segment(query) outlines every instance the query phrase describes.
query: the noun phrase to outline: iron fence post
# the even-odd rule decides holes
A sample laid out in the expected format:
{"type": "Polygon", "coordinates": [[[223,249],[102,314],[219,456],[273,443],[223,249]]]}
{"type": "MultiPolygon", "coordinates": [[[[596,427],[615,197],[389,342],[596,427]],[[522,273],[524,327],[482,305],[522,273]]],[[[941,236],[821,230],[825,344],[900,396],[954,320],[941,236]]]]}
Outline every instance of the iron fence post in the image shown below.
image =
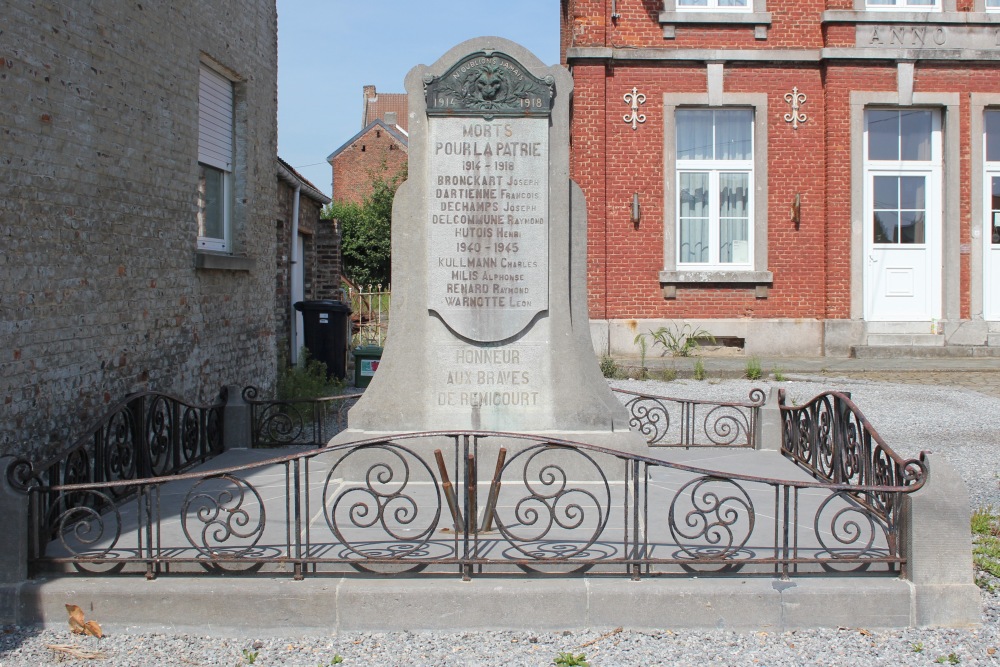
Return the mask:
{"type": "Polygon", "coordinates": [[[295,559],[293,580],[300,581],[304,579],[304,570],[302,560],[302,546],[301,542],[302,526],[301,503],[300,462],[300,458],[293,461],[292,472],[294,490],[292,494],[292,498],[294,515],[294,549],[295,559]]]}
{"type": "Polygon", "coordinates": [[[256,416],[255,407],[244,400],[243,393],[239,387],[234,385],[227,385],[225,389],[225,403],[223,407],[223,450],[253,447],[257,445],[254,425],[256,416]]]}
{"type": "Polygon", "coordinates": [[[632,492],[633,531],[632,566],[632,579],[636,581],[640,580],[640,559],[644,558],[644,554],[640,552],[639,524],[639,477],[640,461],[633,459],[631,462],[632,492]]]}

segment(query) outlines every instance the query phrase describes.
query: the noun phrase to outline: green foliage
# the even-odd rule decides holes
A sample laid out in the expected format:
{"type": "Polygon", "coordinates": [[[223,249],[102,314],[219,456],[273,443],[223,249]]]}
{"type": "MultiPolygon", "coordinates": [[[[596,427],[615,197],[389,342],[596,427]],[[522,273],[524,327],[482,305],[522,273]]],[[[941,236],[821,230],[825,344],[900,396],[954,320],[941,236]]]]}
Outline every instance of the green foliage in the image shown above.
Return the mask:
{"type": "Polygon", "coordinates": [[[380,168],[369,172],[372,182],[372,191],[361,204],[334,201],[324,208],[321,218],[339,220],[341,230],[341,250],[345,272],[351,280],[360,285],[382,285],[387,286],[391,284],[391,214],[395,193],[398,187],[406,178],[406,168],[386,179],[385,173],[387,167],[384,161],[380,168]]]}
{"type": "Polygon", "coordinates": [[[646,334],[638,334],[635,339],[636,344],[640,339],[644,340],[648,336],[652,338],[655,345],[660,345],[673,356],[679,356],[686,357],[699,347],[699,341],[706,340],[714,344],[715,337],[704,329],[691,327],[693,326],[686,323],[682,325],[674,324],[661,327],[646,334]]]}
{"type": "Polygon", "coordinates": [[[706,372],[703,360],[700,358],[698,358],[695,363],[693,371],[694,379],[701,381],[706,378],[706,372]]]}
{"type": "Polygon", "coordinates": [[[659,379],[668,382],[676,380],[678,375],[677,369],[673,367],[665,368],[661,369],[659,373],[659,379]]]}
{"type": "Polygon", "coordinates": [[[771,368],[771,373],[774,377],[775,381],[782,382],[786,380],[786,377],[783,370],[780,366],[775,366],[771,368]]]}
{"type": "Polygon", "coordinates": [[[1000,515],[997,515],[992,505],[978,508],[971,514],[971,529],[974,534],[981,535],[995,535],[1000,534],[1000,515]]]}
{"type": "Polygon", "coordinates": [[[338,653],[327,663],[321,663],[316,667],[332,667],[336,665],[340,664],[344,662],[344,658],[338,653]]]}
{"type": "Polygon", "coordinates": [[[745,367],[745,378],[751,380],[758,380],[762,377],[763,373],[760,359],[756,356],[751,356],[747,361],[745,367]]]}
{"type": "Polygon", "coordinates": [[[327,379],[327,367],[324,362],[311,358],[309,351],[304,348],[300,351],[301,365],[290,365],[286,359],[281,359],[275,391],[276,400],[311,399],[333,395],[339,393],[343,386],[342,382],[335,378],[327,379]]]}
{"type": "Polygon", "coordinates": [[[613,379],[620,379],[625,375],[613,357],[606,355],[600,359],[600,367],[602,375],[606,378],[613,379]]]}
{"type": "Polygon", "coordinates": [[[242,651],[242,655],[243,659],[246,664],[251,665],[255,663],[259,654],[259,652],[244,648],[242,651]]]}
{"type": "Polygon", "coordinates": [[[911,645],[911,648],[914,653],[922,653],[924,649],[924,646],[922,642],[916,642],[911,645]]]}
{"type": "Polygon", "coordinates": [[[646,366],[646,359],[648,347],[646,336],[637,336],[635,340],[638,343],[640,351],[640,376],[638,379],[643,380],[648,379],[648,374],[646,366]]]}
{"type": "Polygon", "coordinates": [[[982,536],[976,540],[973,550],[973,559],[976,566],[981,570],[995,577],[1000,578],[1000,538],[992,536],[982,536]]]}
{"type": "MultiPolygon", "coordinates": [[[[972,531],[974,535],[973,558],[976,567],[994,577],[1000,577],[1000,517],[991,505],[983,508],[977,508],[972,514],[970,522],[972,531]]],[[[987,577],[980,577],[976,583],[982,587],[992,588],[992,584],[987,577]]]]}
{"type": "Polygon", "coordinates": [[[948,656],[943,655],[938,657],[935,661],[935,663],[956,665],[960,663],[960,658],[953,652],[946,655],[948,656]]]}
{"type": "Polygon", "coordinates": [[[558,667],[589,667],[589,663],[586,661],[586,657],[583,653],[576,655],[570,652],[560,652],[552,662],[558,667]]]}

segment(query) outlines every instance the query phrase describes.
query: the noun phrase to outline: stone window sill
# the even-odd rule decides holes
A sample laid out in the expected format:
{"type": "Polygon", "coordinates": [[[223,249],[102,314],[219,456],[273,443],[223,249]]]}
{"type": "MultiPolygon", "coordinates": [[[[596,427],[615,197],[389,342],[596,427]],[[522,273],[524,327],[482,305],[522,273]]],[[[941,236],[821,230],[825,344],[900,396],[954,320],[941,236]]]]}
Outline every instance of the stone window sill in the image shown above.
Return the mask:
{"type": "Polygon", "coordinates": [[[732,270],[734,271],[716,270],[718,271],[660,271],[659,280],[663,289],[664,298],[671,299],[676,298],[676,287],[732,285],[743,285],[756,287],[756,298],[766,298],[768,294],[768,288],[773,282],[773,273],[769,271],[732,270]]]}
{"type": "Polygon", "coordinates": [[[195,251],[195,268],[206,270],[243,271],[249,272],[255,267],[255,259],[245,256],[238,256],[207,252],[203,251],[195,251]]]}
{"type": "Polygon", "coordinates": [[[771,24],[771,14],[767,12],[716,12],[662,11],[659,17],[660,23],[663,27],[663,38],[668,39],[675,39],[675,27],[691,25],[738,26],[753,26],[755,31],[755,39],[767,39],[767,31],[771,24]]]}
{"type": "Polygon", "coordinates": [[[964,25],[987,24],[1000,24],[1000,13],[972,12],[906,11],[876,10],[872,11],[856,10],[828,10],[823,12],[822,19],[823,23],[888,23],[953,24],[964,25]]]}

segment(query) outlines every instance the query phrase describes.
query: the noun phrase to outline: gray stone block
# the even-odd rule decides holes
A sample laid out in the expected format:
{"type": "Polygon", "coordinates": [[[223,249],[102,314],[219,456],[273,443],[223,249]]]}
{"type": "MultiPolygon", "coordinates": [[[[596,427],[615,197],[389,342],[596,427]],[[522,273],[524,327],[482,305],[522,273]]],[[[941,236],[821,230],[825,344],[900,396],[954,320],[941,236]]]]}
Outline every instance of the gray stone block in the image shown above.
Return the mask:
{"type": "Polygon", "coordinates": [[[907,578],[913,583],[915,600],[914,623],[920,626],[953,626],[974,625],[980,622],[981,605],[979,590],[974,584],[968,491],[960,476],[943,457],[927,453],[928,478],[922,488],[904,496],[901,515],[901,546],[907,561],[907,578]]]}

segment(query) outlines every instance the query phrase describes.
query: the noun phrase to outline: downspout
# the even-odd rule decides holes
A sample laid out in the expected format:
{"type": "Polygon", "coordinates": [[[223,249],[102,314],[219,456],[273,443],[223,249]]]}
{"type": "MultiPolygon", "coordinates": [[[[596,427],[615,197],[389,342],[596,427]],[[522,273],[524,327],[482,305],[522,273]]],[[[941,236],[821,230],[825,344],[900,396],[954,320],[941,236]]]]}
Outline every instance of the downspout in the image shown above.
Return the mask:
{"type": "Polygon", "coordinates": [[[297,348],[298,320],[294,306],[294,291],[291,285],[295,275],[294,267],[302,259],[297,256],[298,245],[297,241],[299,226],[299,216],[300,204],[301,184],[296,178],[296,183],[293,203],[290,248],[289,277],[288,287],[289,291],[290,321],[290,359],[292,364],[297,365],[297,348]]]}

